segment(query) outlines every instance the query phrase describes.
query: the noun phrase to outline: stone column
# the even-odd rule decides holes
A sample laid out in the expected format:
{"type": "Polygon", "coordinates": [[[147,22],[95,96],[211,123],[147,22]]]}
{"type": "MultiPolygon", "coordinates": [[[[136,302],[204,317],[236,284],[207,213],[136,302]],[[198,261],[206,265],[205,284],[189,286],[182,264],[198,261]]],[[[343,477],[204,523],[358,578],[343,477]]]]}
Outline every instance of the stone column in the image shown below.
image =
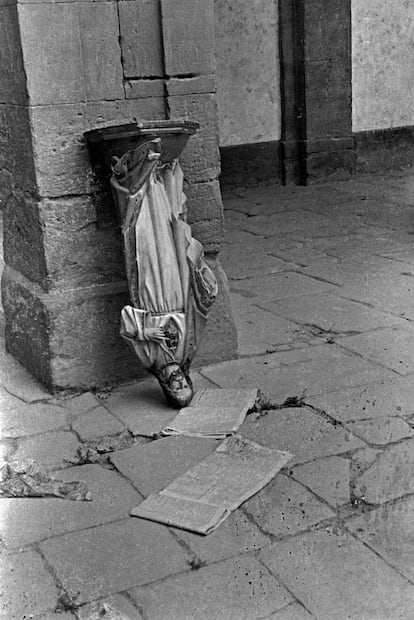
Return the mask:
{"type": "MultiPolygon", "coordinates": [[[[119,313],[127,298],[121,241],[111,197],[94,177],[82,132],[105,124],[185,116],[201,122],[201,132],[188,149],[183,165],[188,182],[189,210],[195,233],[204,244],[220,276],[221,272],[216,259],[222,238],[222,209],[217,177],[219,169],[214,88],[213,38],[203,18],[211,2],[161,2],[154,0],[91,1],[65,3],[29,2],[0,6],[0,25],[8,38],[2,38],[6,101],[0,100],[0,110],[7,120],[7,132],[12,145],[10,161],[0,181],[0,190],[5,198],[4,216],[6,268],[1,283],[6,322],[6,341],[8,349],[50,389],[87,389],[144,374],[119,336],[119,313]],[[180,15],[169,14],[174,5],[179,5],[180,15]]],[[[214,361],[235,355],[235,333],[223,275],[221,300],[215,309],[200,361],[214,361]]]]}
{"type": "Polygon", "coordinates": [[[355,165],[355,156],[352,132],[351,35],[351,0],[280,0],[280,39],[283,101],[282,106],[282,146],[284,153],[284,172],[286,181],[302,184],[333,175],[344,176],[351,174],[355,165]]]}

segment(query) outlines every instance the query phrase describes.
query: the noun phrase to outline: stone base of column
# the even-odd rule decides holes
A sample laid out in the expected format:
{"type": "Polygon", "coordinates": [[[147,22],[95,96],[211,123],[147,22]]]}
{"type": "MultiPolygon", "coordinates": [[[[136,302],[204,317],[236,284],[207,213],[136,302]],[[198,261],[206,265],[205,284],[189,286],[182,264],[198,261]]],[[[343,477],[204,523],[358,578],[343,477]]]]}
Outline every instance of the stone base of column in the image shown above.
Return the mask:
{"type": "MultiPolygon", "coordinates": [[[[120,310],[129,300],[126,283],[121,282],[68,290],[54,290],[47,292],[7,265],[2,276],[2,295],[6,324],[6,347],[30,372],[52,392],[65,390],[78,391],[104,387],[136,378],[143,378],[148,375],[119,334],[120,310]]],[[[211,314],[200,351],[195,360],[195,367],[236,357],[236,334],[231,313],[227,280],[217,260],[212,262],[220,287],[220,292],[211,314]]]]}
{"type": "Polygon", "coordinates": [[[2,280],[2,294],[6,323],[6,347],[19,361],[51,391],[64,390],[84,390],[109,385],[137,377],[144,377],[146,372],[138,367],[136,358],[119,336],[119,322],[120,310],[128,300],[126,284],[122,282],[69,290],[46,291],[6,265],[2,280]]]}

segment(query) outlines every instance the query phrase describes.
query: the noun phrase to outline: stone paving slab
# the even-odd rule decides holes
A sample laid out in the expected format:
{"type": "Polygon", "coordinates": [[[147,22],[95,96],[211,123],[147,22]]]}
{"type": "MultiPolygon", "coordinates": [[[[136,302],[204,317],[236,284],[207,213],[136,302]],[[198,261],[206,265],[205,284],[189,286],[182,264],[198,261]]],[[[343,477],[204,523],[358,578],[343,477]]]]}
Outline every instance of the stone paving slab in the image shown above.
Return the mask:
{"type": "Polygon", "coordinates": [[[338,426],[335,426],[305,407],[297,408],[292,407],[268,412],[266,416],[254,421],[251,415],[239,429],[240,434],[262,445],[293,453],[293,459],[289,462],[287,467],[313,460],[317,458],[344,453],[365,446],[361,440],[352,436],[350,432],[338,426]]]}
{"type": "Polygon", "coordinates": [[[0,617],[6,620],[21,620],[25,618],[30,618],[34,615],[45,614],[54,610],[58,601],[59,592],[50,573],[46,569],[39,554],[33,551],[10,555],[3,552],[0,556],[1,589],[0,608],[0,617]]]}
{"type": "Polygon", "coordinates": [[[292,604],[280,610],[269,616],[267,620],[311,620],[316,618],[308,612],[303,606],[297,603],[292,603],[292,604]]]}
{"type": "Polygon", "coordinates": [[[293,468],[292,474],[293,478],[297,480],[310,489],[314,494],[323,499],[329,504],[335,508],[350,503],[350,461],[345,458],[332,456],[301,465],[293,468]]]}
{"type": "MultiPolygon", "coordinates": [[[[152,436],[157,434],[177,415],[177,411],[168,406],[158,383],[155,379],[150,379],[140,382],[135,382],[119,388],[108,394],[101,394],[101,401],[104,406],[129,429],[133,435],[152,436]]],[[[204,387],[211,387],[211,383],[199,374],[195,372],[191,374],[195,391],[204,387]]]]}
{"type": "Polygon", "coordinates": [[[67,411],[62,407],[48,402],[35,404],[27,404],[22,401],[18,401],[13,407],[1,409],[0,426],[0,436],[5,437],[19,437],[43,433],[49,431],[56,430],[65,426],[69,423],[69,416],[67,411]]]}
{"type": "Polygon", "coordinates": [[[414,321],[414,277],[410,275],[390,276],[384,276],[376,274],[368,278],[361,278],[360,282],[354,282],[346,285],[341,288],[341,295],[350,299],[365,302],[383,311],[392,313],[399,317],[414,321]]]}
{"type": "Polygon", "coordinates": [[[85,392],[83,394],[62,400],[61,405],[62,407],[63,405],[73,419],[79,415],[89,411],[97,407],[101,404],[99,398],[90,392],[85,392]]]}
{"type": "MultiPolygon", "coordinates": [[[[292,297],[300,297],[313,294],[328,293],[335,293],[339,289],[335,285],[323,282],[299,273],[286,271],[282,273],[264,276],[259,278],[234,281],[229,282],[231,291],[243,294],[250,298],[258,298],[254,301],[261,304],[265,302],[292,297]]],[[[306,299],[300,301],[296,300],[296,303],[305,303],[306,299]]]]}
{"type": "Polygon", "coordinates": [[[78,460],[77,452],[81,445],[77,437],[73,432],[59,430],[61,431],[53,431],[38,435],[21,438],[14,456],[15,460],[31,459],[48,469],[53,469],[67,467],[72,463],[78,460]]]}
{"type": "Polygon", "coordinates": [[[175,530],[176,536],[185,542],[188,546],[202,562],[210,563],[226,559],[244,553],[251,551],[257,551],[268,546],[269,540],[248,518],[242,510],[237,510],[229,516],[223,524],[216,530],[207,536],[202,536],[181,530],[175,530]]]}
{"type": "Polygon", "coordinates": [[[160,491],[176,478],[184,473],[216,449],[219,444],[216,440],[181,436],[177,437],[172,436],[156,440],[142,446],[137,446],[124,450],[116,452],[111,456],[111,461],[120,472],[133,483],[136,488],[145,496],[160,491]]]}
{"type": "Polygon", "coordinates": [[[382,276],[387,275],[398,276],[410,270],[410,265],[387,258],[369,255],[368,254],[361,260],[357,260],[353,258],[341,258],[330,256],[324,257],[312,263],[308,266],[301,268],[301,272],[308,275],[320,278],[338,285],[351,284],[363,275],[364,277],[378,274],[382,276]]]}
{"type": "Polygon", "coordinates": [[[319,620],[407,620],[414,616],[414,587],[370,550],[347,533],[341,534],[334,534],[321,530],[276,543],[269,549],[260,553],[260,558],[300,602],[319,620]]]}
{"type": "Polygon", "coordinates": [[[394,377],[390,380],[386,380],[363,386],[306,398],[307,402],[313,406],[321,409],[337,420],[343,421],[371,419],[378,417],[403,416],[414,414],[414,382],[412,376],[402,377],[394,377]]]}
{"type": "Polygon", "coordinates": [[[410,439],[402,442],[393,446],[379,456],[375,461],[356,481],[354,492],[355,496],[371,504],[380,504],[403,496],[414,492],[414,440],[410,439]]]}
{"type": "Polygon", "coordinates": [[[412,267],[414,264],[414,248],[407,248],[409,249],[388,252],[384,252],[383,255],[396,261],[401,261],[405,264],[410,264],[412,267]]]}
{"type": "Polygon", "coordinates": [[[0,384],[0,410],[4,416],[8,411],[10,409],[14,409],[19,407],[25,402],[8,393],[0,384]]]}
{"type": "Polygon", "coordinates": [[[306,395],[306,398],[326,392],[331,392],[346,387],[359,386],[372,382],[395,377],[395,372],[359,358],[334,345],[329,344],[276,353],[258,358],[240,359],[211,366],[202,370],[203,375],[221,387],[255,387],[263,390],[267,396],[277,403],[283,403],[287,397],[306,395]]]}
{"type": "Polygon", "coordinates": [[[103,604],[107,604],[116,612],[121,615],[122,614],[128,618],[128,620],[143,620],[143,617],[135,606],[127,596],[121,594],[118,594],[102,599],[98,602],[85,604],[77,610],[77,613],[79,620],[105,620],[105,614],[102,614],[102,610],[103,604]]]}
{"type": "Polygon", "coordinates": [[[293,598],[269,573],[265,567],[252,557],[240,557],[199,569],[188,574],[174,577],[154,585],[134,589],[130,593],[148,620],[253,620],[265,617],[274,611],[287,605],[293,598]]]}
{"type": "Polygon", "coordinates": [[[356,535],[408,579],[414,582],[414,521],[413,517],[414,511],[414,497],[409,497],[366,513],[358,517],[349,520],[345,523],[356,535]]]}
{"type": "Polygon", "coordinates": [[[2,516],[0,522],[1,537],[7,547],[20,547],[62,534],[95,526],[128,517],[130,510],[142,500],[142,496],[115,472],[105,469],[98,465],[86,465],[61,471],[55,473],[55,478],[66,481],[84,481],[92,495],[92,501],[73,501],[56,498],[2,498],[0,506],[2,516]]]}
{"type": "Polygon", "coordinates": [[[372,420],[368,420],[349,422],[346,426],[353,434],[359,437],[368,444],[377,445],[386,445],[390,443],[396,442],[413,436],[413,432],[408,423],[399,418],[393,417],[379,417],[372,420]]]}
{"type": "Polygon", "coordinates": [[[248,512],[263,531],[280,537],[291,536],[333,516],[335,514],[303,486],[297,482],[279,473],[272,483],[244,504],[244,509],[248,512]]]}
{"type": "Polygon", "coordinates": [[[337,295],[318,295],[308,295],[304,304],[298,304],[296,297],[268,303],[259,303],[261,308],[302,325],[313,325],[331,333],[362,332],[371,330],[381,327],[396,326],[405,327],[406,322],[392,315],[368,307],[363,304],[344,299],[337,295]]]}
{"type": "Polygon", "coordinates": [[[259,275],[275,273],[295,268],[295,264],[267,254],[261,246],[259,238],[257,241],[243,246],[243,255],[240,254],[240,247],[231,245],[224,244],[223,249],[220,254],[220,261],[225,271],[228,278],[237,280],[252,277],[259,275]]]}
{"type": "Polygon", "coordinates": [[[41,543],[40,548],[47,561],[53,568],[63,587],[72,598],[76,598],[78,604],[89,602],[108,595],[123,592],[137,586],[161,579],[171,574],[189,569],[189,556],[173,537],[166,527],[141,519],[130,518],[128,519],[60,536],[41,543]]]}
{"type": "Polygon", "coordinates": [[[284,318],[275,315],[249,303],[247,299],[241,295],[236,293],[232,293],[231,298],[234,311],[234,319],[236,324],[238,335],[238,349],[239,355],[252,355],[269,352],[275,345],[290,344],[300,342],[306,342],[313,339],[313,335],[295,323],[284,318]]]}
{"type": "Polygon", "coordinates": [[[323,229],[327,230],[332,224],[330,219],[322,215],[302,210],[298,210],[285,213],[277,213],[252,217],[247,219],[243,230],[267,237],[270,234],[283,234],[301,231],[309,232],[309,230],[323,229]]]}
{"type": "Polygon", "coordinates": [[[120,421],[107,411],[106,407],[98,406],[93,409],[77,416],[71,425],[72,430],[77,434],[82,441],[92,441],[107,436],[113,436],[121,433],[126,428],[120,421]]]}
{"type": "Polygon", "coordinates": [[[397,329],[389,328],[376,331],[338,339],[338,343],[343,347],[359,354],[365,358],[393,370],[401,375],[406,375],[414,372],[414,327],[407,327],[404,329],[397,329]]]}

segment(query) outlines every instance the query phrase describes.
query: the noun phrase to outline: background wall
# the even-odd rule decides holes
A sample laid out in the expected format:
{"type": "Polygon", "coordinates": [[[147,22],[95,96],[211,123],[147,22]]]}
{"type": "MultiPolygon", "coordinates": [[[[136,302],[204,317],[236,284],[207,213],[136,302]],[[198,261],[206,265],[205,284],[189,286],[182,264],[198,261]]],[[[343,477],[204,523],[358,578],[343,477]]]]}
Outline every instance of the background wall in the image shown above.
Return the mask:
{"type": "Polygon", "coordinates": [[[278,40],[278,3],[274,0],[215,0],[215,23],[217,78],[217,89],[221,146],[236,145],[280,140],[280,96],[278,40]]]}
{"type": "Polygon", "coordinates": [[[353,132],[414,125],[414,0],[352,0],[352,42],[353,96],[353,132]]]}

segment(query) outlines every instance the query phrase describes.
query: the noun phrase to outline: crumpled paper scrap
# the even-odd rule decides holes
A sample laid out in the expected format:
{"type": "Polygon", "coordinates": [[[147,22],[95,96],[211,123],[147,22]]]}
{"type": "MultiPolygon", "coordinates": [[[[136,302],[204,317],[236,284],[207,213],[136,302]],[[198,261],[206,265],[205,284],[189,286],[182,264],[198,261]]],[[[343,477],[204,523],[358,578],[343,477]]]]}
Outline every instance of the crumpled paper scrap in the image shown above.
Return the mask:
{"type": "Polygon", "coordinates": [[[4,462],[0,467],[0,497],[48,497],[50,496],[77,501],[91,501],[92,497],[91,493],[83,482],[74,481],[70,482],[65,482],[54,478],[47,473],[41,466],[31,459],[26,459],[21,461],[16,461],[4,462]]]}

